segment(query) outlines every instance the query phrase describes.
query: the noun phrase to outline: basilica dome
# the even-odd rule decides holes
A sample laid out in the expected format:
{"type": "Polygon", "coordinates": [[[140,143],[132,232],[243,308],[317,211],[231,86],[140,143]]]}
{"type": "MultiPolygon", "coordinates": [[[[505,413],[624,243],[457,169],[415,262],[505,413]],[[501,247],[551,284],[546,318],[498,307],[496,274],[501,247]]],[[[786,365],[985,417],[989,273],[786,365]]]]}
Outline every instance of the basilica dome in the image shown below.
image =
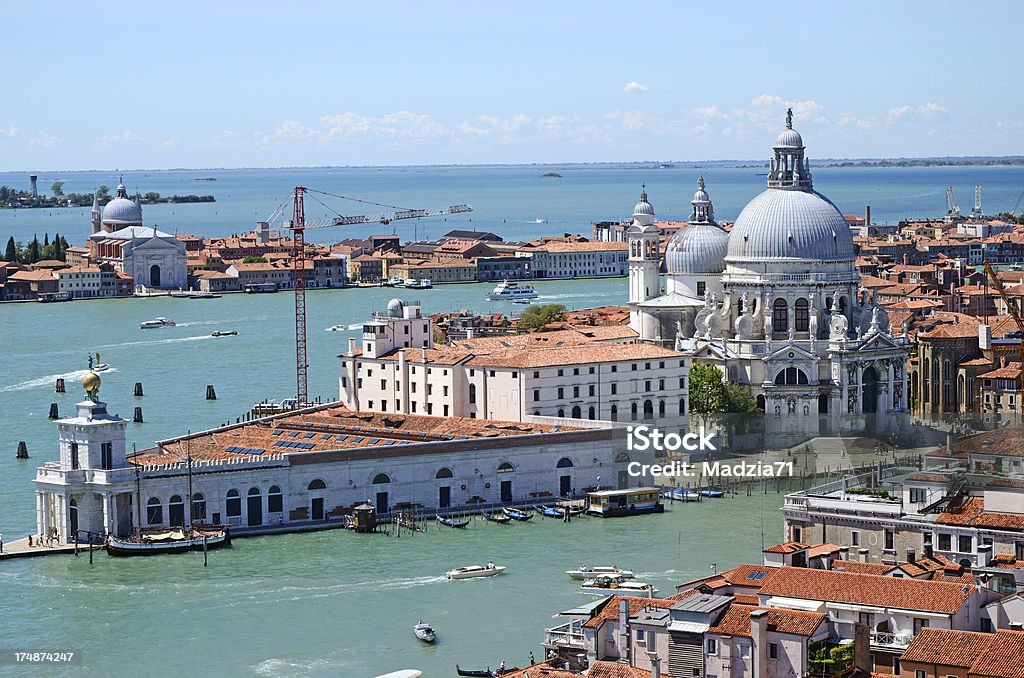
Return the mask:
{"type": "Polygon", "coordinates": [[[142,224],[142,210],[141,206],[127,197],[126,187],[119,183],[116,193],[116,197],[106,204],[102,213],[102,222],[110,224],[124,226],[142,224]]]}
{"type": "Polygon", "coordinates": [[[712,203],[706,190],[702,176],[698,180],[698,188],[691,202],[693,209],[689,223],[680,228],[670,239],[666,247],[666,268],[669,275],[688,274],[721,273],[725,267],[724,258],[727,253],[729,235],[714,222],[712,203]]]}
{"type": "Polygon", "coordinates": [[[823,261],[852,261],[854,257],[852,234],[841,212],[830,200],[813,190],[810,168],[805,158],[802,138],[791,126],[791,117],[776,141],[768,179],[768,188],[748,203],[737,218],[730,233],[727,258],[731,261],[746,260],[781,259],[823,261]]]}

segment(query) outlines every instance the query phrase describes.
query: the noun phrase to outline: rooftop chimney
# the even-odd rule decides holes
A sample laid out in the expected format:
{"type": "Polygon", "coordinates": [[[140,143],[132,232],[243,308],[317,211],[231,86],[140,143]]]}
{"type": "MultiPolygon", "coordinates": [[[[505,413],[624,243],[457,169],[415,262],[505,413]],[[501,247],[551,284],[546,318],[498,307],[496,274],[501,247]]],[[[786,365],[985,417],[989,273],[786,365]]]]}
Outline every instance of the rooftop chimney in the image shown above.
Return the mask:
{"type": "Polygon", "coordinates": [[[865,226],[870,226],[871,222],[871,206],[867,205],[865,208],[865,226]]]}
{"type": "Polygon", "coordinates": [[[933,549],[933,545],[930,543],[926,543],[924,546],[924,557],[929,558],[933,558],[934,553],[933,549]]]}
{"type": "Polygon", "coordinates": [[[352,337],[348,337],[348,353],[350,356],[354,356],[356,349],[356,338],[352,337]]]}
{"type": "Polygon", "coordinates": [[[618,655],[619,659],[628,659],[629,651],[629,602],[625,599],[620,599],[619,604],[619,634],[618,655]]]}
{"type": "Polygon", "coordinates": [[[652,651],[648,651],[647,655],[651,665],[651,678],[661,678],[660,665],[661,660],[657,653],[652,651]]]}
{"type": "Polygon", "coordinates": [[[866,548],[859,548],[859,560],[862,564],[868,562],[868,556],[869,550],[866,548]]]}
{"type": "Polygon", "coordinates": [[[916,553],[914,549],[907,549],[906,554],[906,563],[916,563],[916,553]]]}
{"type": "Polygon", "coordinates": [[[978,567],[988,567],[990,563],[991,558],[992,546],[988,544],[979,546],[978,545],[977,552],[978,567]]]}
{"type": "Polygon", "coordinates": [[[980,324],[978,328],[978,332],[979,350],[990,350],[992,347],[992,330],[990,325],[986,324],[980,324]]]}

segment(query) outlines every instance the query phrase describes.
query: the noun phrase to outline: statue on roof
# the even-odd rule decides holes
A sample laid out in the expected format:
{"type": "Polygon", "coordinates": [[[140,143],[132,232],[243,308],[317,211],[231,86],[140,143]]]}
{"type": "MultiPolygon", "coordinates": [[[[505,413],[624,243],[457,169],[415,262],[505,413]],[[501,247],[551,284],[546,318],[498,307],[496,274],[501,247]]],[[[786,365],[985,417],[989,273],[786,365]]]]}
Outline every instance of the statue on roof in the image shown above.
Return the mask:
{"type": "Polygon", "coordinates": [[[793,120],[793,111],[791,107],[787,108],[786,123],[786,127],[791,129],[793,125],[792,126],[793,120]]]}

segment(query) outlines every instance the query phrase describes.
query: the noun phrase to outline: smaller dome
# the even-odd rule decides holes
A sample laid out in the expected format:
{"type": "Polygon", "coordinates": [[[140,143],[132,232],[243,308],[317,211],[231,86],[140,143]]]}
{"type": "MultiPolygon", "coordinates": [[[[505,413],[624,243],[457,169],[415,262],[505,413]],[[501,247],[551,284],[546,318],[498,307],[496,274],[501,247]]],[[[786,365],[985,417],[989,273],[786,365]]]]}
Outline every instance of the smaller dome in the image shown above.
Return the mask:
{"type": "Polygon", "coordinates": [[[388,301],[387,309],[389,317],[395,317],[397,318],[402,316],[404,306],[402,300],[395,298],[388,301]]]}
{"type": "Polygon", "coordinates": [[[640,201],[634,206],[633,216],[654,216],[655,214],[653,207],[648,201],[646,192],[641,193],[640,201]]]}
{"type": "Polygon", "coordinates": [[[728,251],[729,234],[713,223],[692,223],[684,226],[672,236],[666,247],[666,266],[668,275],[720,273],[725,269],[724,259],[728,251]]]}
{"type": "Polygon", "coordinates": [[[801,135],[795,130],[790,127],[786,127],[778,136],[773,147],[778,148],[782,147],[789,148],[801,148],[804,146],[801,135]]]}
{"type": "Polygon", "coordinates": [[[103,207],[102,219],[103,223],[122,224],[129,225],[133,224],[142,225],[142,209],[140,205],[128,198],[126,189],[123,184],[119,184],[116,193],[116,197],[109,202],[103,207]]]}

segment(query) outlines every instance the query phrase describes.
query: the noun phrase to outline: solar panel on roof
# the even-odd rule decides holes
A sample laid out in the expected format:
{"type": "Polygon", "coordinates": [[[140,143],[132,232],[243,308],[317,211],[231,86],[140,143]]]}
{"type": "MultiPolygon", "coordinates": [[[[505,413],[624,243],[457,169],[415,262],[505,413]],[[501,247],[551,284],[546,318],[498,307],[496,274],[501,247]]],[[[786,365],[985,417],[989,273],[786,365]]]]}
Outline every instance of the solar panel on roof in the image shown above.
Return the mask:
{"type": "Polygon", "coordinates": [[[375,438],[368,441],[369,446],[370,445],[373,445],[379,442],[379,438],[375,438]]]}
{"type": "Polygon", "coordinates": [[[275,430],[273,433],[274,436],[279,436],[284,432],[281,430],[275,430]]]}
{"type": "Polygon", "coordinates": [[[354,443],[359,443],[364,439],[361,437],[354,437],[352,441],[354,443]]]}
{"type": "Polygon", "coordinates": [[[312,433],[307,433],[305,436],[306,439],[310,439],[314,437],[315,435],[315,433],[310,432],[312,433]]]}
{"type": "Polygon", "coordinates": [[[324,434],[321,436],[322,440],[330,440],[331,438],[331,434],[324,434]]]}
{"type": "Polygon", "coordinates": [[[287,441],[279,441],[281,440],[274,442],[274,447],[280,447],[287,446],[287,441]]]}
{"type": "Polygon", "coordinates": [[[336,442],[343,442],[348,439],[348,435],[337,436],[336,442]]]}
{"type": "Polygon", "coordinates": [[[766,576],[766,572],[762,571],[754,571],[747,574],[746,579],[749,580],[754,580],[754,581],[762,579],[766,576]]]}
{"type": "Polygon", "coordinates": [[[557,432],[559,429],[560,431],[560,426],[554,426],[551,430],[551,432],[557,432]]]}
{"type": "Polygon", "coordinates": [[[289,437],[294,437],[298,436],[299,432],[297,431],[293,431],[289,433],[289,437]]]}

